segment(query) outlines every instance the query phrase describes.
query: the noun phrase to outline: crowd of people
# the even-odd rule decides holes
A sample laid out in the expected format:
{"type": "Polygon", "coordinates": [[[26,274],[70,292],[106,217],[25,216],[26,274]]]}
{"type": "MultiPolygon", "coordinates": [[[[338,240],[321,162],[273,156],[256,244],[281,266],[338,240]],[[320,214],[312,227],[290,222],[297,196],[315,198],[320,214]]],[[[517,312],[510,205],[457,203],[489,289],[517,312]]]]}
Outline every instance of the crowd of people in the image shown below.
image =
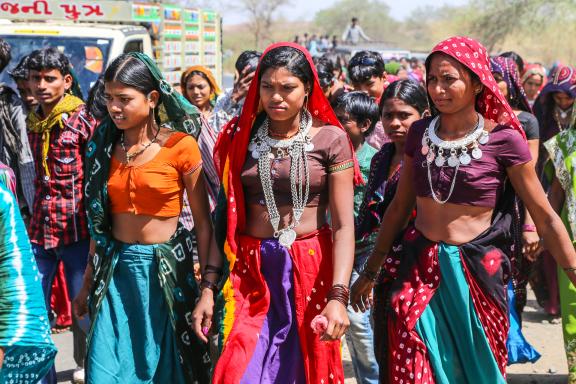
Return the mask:
{"type": "Polygon", "coordinates": [[[304,32],[302,36],[298,34],[294,36],[293,43],[300,45],[306,48],[312,57],[316,58],[330,52],[334,53],[340,44],[357,45],[359,44],[361,40],[368,42],[373,41],[365,33],[362,28],[358,23],[358,18],[353,17],[349,25],[345,29],[339,41],[337,34],[330,37],[330,34],[319,34],[304,32]]]}
{"type": "MultiPolygon", "coordinates": [[[[152,59],[141,53],[127,53],[113,59],[84,99],[75,77],[81,69],[55,47],[30,52],[10,73],[18,88],[0,87],[0,242],[0,382],[56,383],[55,347],[50,337],[54,280],[73,300],[71,322],[77,383],[344,383],[340,339],[345,335],[358,383],[505,383],[507,365],[535,361],[541,356],[522,335],[522,315],[529,283],[545,313],[562,318],[570,383],[576,383],[576,288],[576,254],[573,243],[576,227],[576,112],[576,70],[559,64],[548,71],[540,64],[526,62],[512,51],[492,57],[480,43],[467,37],[452,37],[434,47],[424,63],[406,58],[386,63],[378,52],[359,51],[345,64],[332,54],[312,55],[300,42],[271,44],[264,52],[246,51],[237,56],[234,86],[224,90],[207,67],[193,66],[183,71],[179,88],[168,84],[152,59]]],[[[10,45],[0,40],[0,72],[10,60],[10,45]]]]}

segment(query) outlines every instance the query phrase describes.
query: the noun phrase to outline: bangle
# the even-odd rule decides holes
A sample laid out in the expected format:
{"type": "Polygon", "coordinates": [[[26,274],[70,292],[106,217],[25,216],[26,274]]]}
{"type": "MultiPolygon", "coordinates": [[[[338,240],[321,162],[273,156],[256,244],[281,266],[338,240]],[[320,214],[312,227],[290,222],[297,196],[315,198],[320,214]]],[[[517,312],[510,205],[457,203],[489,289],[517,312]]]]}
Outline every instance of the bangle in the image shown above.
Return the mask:
{"type": "Polygon", "coordinates": [[[375,272],[373,271],[368,270],[368,269],[369,268],[365,267],[360,274],[360,275],[369,280],[372,282],[376,282],[380,274],[380,271],[375,272]]]}
{"type": "Polygon", "coordinates": [[[522,227],[523,232],[537,232],[536,226],[531,224],[524,224],[522,227]]]}
{"type": "Polygon", "coordinates": [[[223,269],[218,267],[208,264],[204,267],[204,274],[210,273],[214,273],[220,276],[223,274],[223,269]]]}
{"type": "Polygon", "coordinates": [[[217,284],[203,278],[200,283],[199,288],[201,293],[205,288],[212,290],[215,295],[218,291],[218,289],[217,284]]]}
{"type": "Polygon", "coordinates": [[[576,272],[576,267],[565,267],[562,269],[566,272],[576,272]]]}
{"type": "Polygon", "coordinates": [[[334,284],[330,290],[327,296],[327,301],[335,300],[339,302],[344,305],[344,308],[348,306],[350,292],[348,287],[343,284],[334,284]]]}

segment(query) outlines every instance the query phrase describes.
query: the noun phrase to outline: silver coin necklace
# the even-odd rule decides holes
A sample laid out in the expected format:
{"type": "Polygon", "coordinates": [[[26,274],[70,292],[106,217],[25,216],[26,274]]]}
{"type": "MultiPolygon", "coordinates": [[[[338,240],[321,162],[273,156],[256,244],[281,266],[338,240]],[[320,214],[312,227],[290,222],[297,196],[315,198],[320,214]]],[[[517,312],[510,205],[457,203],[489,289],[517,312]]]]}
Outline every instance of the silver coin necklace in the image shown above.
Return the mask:
{"type": "Polygon", "coordinates": [[[440,204],[444,204],[448,202],[453,192],[459,167],[468,165],[474,160],[478,160],[482,157],[483,153],[480,146],[488,143],[489,139],[489,134],[484,128],[484,120],[482,115],[478,114],[478,121],[474,129],[464,137],[460,139],[452,141],[445,141],[439,138],[437,134],[440,121],[440,116],[435,117],[430,123],[423,135],[421,153],[426,157],[426,161],[428,181],[433,199],[440,204]],[[447,165],[455,169],[448,195],[443,201],[433,188],[430,168],[432,164],[439,168],[447,165]]]}
{"type": "Polygon", "coordinates": [[[280,245],[289,249],[296,239],[296,233],[295,229],[299,224],[309,196],[310,177],[306,153],[313,150],[314,146],[309,135],[312,124],[312,115],[306,110],[301,116],[299,130],[296,135],[288,139],[279,140],[271,138],[269,134],[269,127],[270,121],[267,116],[251,141],[248,148],[253,158],[258,160],[258,171],[271,224],[274,231],[274,237],[278,239],[280,245]],[[284,228],[280,228],[281,217],[275,201],[271,171],[272,158],[283,157],[287,154],[290,158],[290,180],[292,203],[292,216],[290,224],[284,228]]]}

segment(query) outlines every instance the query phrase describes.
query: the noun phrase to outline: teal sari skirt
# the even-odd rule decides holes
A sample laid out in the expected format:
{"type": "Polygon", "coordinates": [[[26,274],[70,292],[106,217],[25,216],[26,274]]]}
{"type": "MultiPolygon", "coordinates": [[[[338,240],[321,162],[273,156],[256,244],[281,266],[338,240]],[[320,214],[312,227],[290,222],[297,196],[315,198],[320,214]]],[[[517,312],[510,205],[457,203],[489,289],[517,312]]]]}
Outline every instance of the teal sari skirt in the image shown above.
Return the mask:
{"type": "Polygon", "coordinates": [[[155,256],[156,245],[144,245],[122,244],[119,250],[119,257],[111,280],[95,321],[88,354],[87,383],[129,383],[133,384],[146,383],[185,383],[175,336],[170,319],[169,311],[158,276],[158,263],[155,256]]]}
{"type": "Polygon", "coordinates": [[[45,376],[52,366],[57,352],[51,338],[50,328],[37,266],[16,200],[3,181],[0,181],[0,344],[4,349],[5,355],[0,374],[0,383],[36,383],[45,376]]]}
{"type": "Polygon", "coordinates": [[[486,335],[474,308],[468,285],[465,277],[458,247],[442,243],[438,244],[438,255],[442,280],[432,299],[414,328],[426,345],[436,384],[463,384],[467,383],[484,384],[502,384],[506,383],[492,352],[486,335]]]}

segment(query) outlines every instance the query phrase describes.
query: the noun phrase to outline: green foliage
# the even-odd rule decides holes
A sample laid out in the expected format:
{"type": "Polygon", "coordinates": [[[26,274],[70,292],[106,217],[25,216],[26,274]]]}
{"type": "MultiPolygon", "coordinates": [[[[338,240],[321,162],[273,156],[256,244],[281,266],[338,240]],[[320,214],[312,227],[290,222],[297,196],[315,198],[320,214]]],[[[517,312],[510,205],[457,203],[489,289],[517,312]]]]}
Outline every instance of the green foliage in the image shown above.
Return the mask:
{"type": "MultiPolygon", "coordinates": [[[[291,40],[297,34],[310,33],[335,35],[339,38],[352,17],[357,17],[366,34],[374,40],[399,48],[427,52],[438,42],[450,36],[464,35],[479,39],[493,54],[510,50],[516,51],[528,61],[538,61],[548,65],[557,60],[567,63],[576,64],[576,34],[576,0],[469,0],[468,4],[460,6],[429,6],[418,8],[405,20],[401,22],[393,19],[389,14],[389,7],[381,0],[339,0],[332,6],[318,12],[312,22],[288,22],[276,17],[268,35],[264,36],[262,42],[266,44],[272,41],[291,40]]],[[[231,68],[236,57],[243,49],[254,49],[253,31],[247,25],[241,28],[225,29],[223,42],[225,51],[229,52],[229,58],[225,62],[226,68],[231,68]]]]}
{"type": "Polygon", "coordinates": [[[382,0],[340,0],[329,8],[317,12],[313,23],[316,29],[323,34],[336,35],[339,39],[346,27],[350,22],[352,17],[357,17],[361,26],[366,34],[373,40],[398,43],[396,31],[401,24],[389,15],[389,7],[382,0]]]}

